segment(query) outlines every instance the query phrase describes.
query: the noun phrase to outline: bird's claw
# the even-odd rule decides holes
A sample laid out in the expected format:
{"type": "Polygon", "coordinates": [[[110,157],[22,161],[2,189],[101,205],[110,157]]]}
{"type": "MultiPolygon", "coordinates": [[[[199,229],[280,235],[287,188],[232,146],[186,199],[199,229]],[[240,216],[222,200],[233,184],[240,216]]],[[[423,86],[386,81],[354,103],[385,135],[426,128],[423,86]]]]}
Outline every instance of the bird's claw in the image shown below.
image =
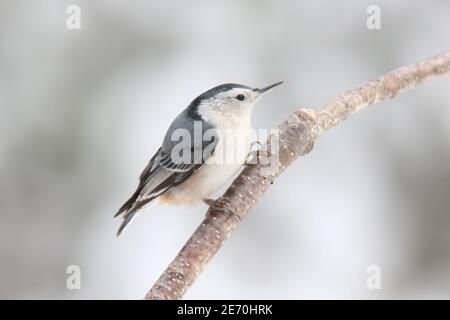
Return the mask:
{"type": "Polygon", "coordinates": [[[221,197],[215,200],[213,199],[203,199],[204,203],[208,205],[211,209],[225,213],[227,213],[231,214],[235,216],[240,220],[241,216],[235,212],[235,209],[230,200],[226,198],[221,197]]]}
{"type": "Polygon", "coordinates": [[[212,199],[204,199],[203,201],[207,206],[212,207],[213,207],[216,200],[212,199]]]}

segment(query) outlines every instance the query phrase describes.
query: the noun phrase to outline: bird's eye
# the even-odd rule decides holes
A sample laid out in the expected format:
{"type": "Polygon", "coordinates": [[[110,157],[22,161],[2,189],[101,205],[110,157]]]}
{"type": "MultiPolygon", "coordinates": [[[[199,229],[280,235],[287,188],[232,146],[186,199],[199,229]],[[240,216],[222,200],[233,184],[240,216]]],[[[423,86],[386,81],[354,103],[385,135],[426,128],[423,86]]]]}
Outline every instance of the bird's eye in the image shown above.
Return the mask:
{"type": "Polygon", "coordinates": [[[245,99],[244,95],[242,94],[238,94],[236,97],[237,100],[242,101],[245,99]]]}

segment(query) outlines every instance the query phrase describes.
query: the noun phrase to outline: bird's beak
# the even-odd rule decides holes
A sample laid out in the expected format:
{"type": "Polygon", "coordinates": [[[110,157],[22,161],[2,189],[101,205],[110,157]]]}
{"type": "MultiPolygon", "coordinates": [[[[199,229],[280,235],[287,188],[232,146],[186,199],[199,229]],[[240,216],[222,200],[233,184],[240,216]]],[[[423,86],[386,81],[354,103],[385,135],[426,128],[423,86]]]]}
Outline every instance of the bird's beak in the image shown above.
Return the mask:
{"type": "Polygon", "coordinates": [[[260,95],[279,85],[283,83],[283,81],[279,81],[281,82],[278,82],[274,84],[270,85],[260,89],[255,89],[255,91],[257,91],[260,95]]]}

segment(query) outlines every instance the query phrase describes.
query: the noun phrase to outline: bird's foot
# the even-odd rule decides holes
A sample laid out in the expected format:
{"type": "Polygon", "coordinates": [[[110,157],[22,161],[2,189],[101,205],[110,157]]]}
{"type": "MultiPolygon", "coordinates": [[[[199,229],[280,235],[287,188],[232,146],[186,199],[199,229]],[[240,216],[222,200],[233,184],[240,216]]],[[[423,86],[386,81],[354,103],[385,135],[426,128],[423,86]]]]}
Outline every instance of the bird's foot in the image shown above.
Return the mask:
{"type": "Polygon", "coordinates": [[[212,199],[204,199],[203,201],[207,206],[212,207],[213,207],[216,200],[212,199]]]}
{"type": "Polygon", "coordinates": [[[241,216],[237,214],[235,209],[230,200],[226,198],[221,197],[215,200],[213,199],[203,199],[204,203],[208,205],[211,209],[225,213],[227,213],[231,214],[235,216],[240,220],[241,216]]]}

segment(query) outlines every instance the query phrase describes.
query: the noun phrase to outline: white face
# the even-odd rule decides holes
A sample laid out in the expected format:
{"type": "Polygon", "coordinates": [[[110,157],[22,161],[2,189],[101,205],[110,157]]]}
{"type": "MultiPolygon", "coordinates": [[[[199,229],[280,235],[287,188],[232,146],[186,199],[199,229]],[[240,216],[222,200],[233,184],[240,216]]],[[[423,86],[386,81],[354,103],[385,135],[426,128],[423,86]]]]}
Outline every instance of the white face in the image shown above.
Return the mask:
{"type": "Polygon", "coordinates": [[[257,101],[261,94],[256,90],[244,88],[234,88],[228,91],[219,93],[211,99],[215,99],[219,103],[224,105],[222,106],[229,106],[233,108],[251,108],[257,101]]]}
{"type": "Polygon", "coordinates": [[[209,121],[219,126],[242,127],[249,124],[252,109],[260,96],[260,93],[256,90],[244,88],[234,88],[225,92],[221,92],[214,96],[202,102],[199,106],[198,110],[204,119],[209,121]]]}

